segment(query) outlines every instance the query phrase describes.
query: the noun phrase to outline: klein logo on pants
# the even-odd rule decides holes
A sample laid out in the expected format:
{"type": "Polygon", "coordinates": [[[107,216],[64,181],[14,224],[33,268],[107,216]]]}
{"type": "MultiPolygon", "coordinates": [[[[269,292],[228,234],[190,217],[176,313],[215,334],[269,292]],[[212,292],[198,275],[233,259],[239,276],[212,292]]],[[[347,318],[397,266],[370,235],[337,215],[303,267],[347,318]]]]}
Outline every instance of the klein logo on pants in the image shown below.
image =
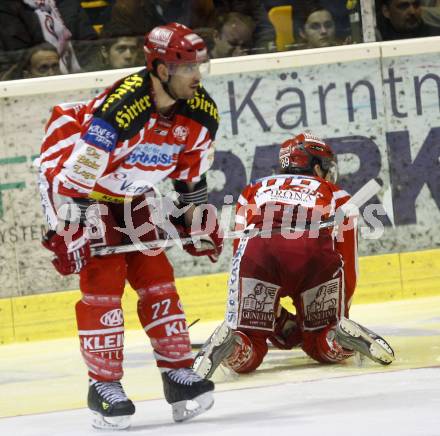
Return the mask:
{"type": "Polygon", "coordinates": [[[101,324],[102,324],[109,327],[115,327],[123,325],[124,320],[122,310],[119,308],[106,312],[100,319],[101,324]]]}
{"type": "Polygon", "coordinates": [[[167,337],[180,334],[187,333],[188,331],[185,320],[180,320],[182,321],[173,321],[175,322],[165,324],[166,335],[167,337]]]}

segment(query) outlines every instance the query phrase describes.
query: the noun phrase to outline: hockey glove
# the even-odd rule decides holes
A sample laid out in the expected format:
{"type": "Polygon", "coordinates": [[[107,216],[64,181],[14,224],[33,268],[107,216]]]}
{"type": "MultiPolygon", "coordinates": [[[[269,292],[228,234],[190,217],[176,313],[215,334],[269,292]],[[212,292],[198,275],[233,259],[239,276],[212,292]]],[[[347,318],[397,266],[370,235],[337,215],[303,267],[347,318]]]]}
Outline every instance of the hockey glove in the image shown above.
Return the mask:
{"type": "Polygon", "coordinates": [[[194,242],[193,244],[188,244],[183,246],[184,250],[193,256],[208,256],[212,263],[216,263],[223,249],[223,233],[219,226],[218,221],[216,221],[214,229],[208,234],[206,233],[196,232],[191,233],[188,229],[183,230],[185,235],[192,238],[194,242]]]}
{"type": "Polygon", "coordinates": [[[275,324],[274,331],[273,335],[268,338],[271,343],[277,348],[286,350],[291,349],[296,346],[300,345],[302,340],[302,335],[300,330],[297,325],[296,316],[288,311],[282,306],[280,316],[276,318],[275,324]]]}
{"type": "Polygon", "coordinates": [[[55,258],[51,261],[57,271],[63,275],[67,275],[79,273],[84,266],[88,263],[91,257],[90,245],[90,241],[84,233],[84,228],[80,227],[68,240],[67,235],[61,235],[52,230],[49,231],[43,238],[42,245],[47,249],[51,251],[55,254],[55,258]]]}

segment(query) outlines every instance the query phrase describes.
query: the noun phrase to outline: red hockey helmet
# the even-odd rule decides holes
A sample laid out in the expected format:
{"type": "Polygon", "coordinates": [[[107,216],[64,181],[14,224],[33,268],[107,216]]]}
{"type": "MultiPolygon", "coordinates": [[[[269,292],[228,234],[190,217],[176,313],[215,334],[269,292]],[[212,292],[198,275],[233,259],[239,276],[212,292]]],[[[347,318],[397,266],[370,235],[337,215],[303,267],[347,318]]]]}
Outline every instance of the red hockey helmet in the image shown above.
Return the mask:
{"type": "Polygon", "coordinates": [[[187,63],[194,64],[200,64],[208,61],[207,47],[202,38],[196,34],[190,29],[182,24],[174,23],[170,23],[165,25],[154,27],[145,37],[144,48],[147,70],[154,71],[154,61],[159,60],[170,66],[187,63]]]}
{"type": "Polygon", "coordinates": [[[319,138],[307,133],[302,133],[288,140],[281,144],[279,159],[281,169],[287,173],[296,174],[314,174],[314,167],[317,163],[322,170],[326,178],[334,184],[337,179],[337,161],[336,156],[331,147],[319,138]]]}

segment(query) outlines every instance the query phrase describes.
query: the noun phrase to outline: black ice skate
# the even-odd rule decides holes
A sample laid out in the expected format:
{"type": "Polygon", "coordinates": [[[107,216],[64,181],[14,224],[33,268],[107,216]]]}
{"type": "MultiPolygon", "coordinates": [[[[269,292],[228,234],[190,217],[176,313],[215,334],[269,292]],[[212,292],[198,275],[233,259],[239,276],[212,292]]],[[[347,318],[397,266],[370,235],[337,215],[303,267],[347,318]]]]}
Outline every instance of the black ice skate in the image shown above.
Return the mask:
{"type": "Polygon", "coordinates": [[[236,340],[232,331],[224,322],[215,329],[213,333],[205,343],[197,354],[194,361],[193,368],[196,373],[201,377],[209,379],[223,360],[229,356],[232,352],[236,343],[236,340]]]}
{"type": "Polygon", "coordinates": [[[163,384],[164,388],[164,393],[166,401],[172,405],[173,418],[175,422],[180,422],[188,420],[202,413],[212,407],[214,401],[212,393],[215,384],[211,381],[203,379],[196,374],[191,368],[181,368],[179,369],[171,370],[162,373],[163,384]],[[196,403],[188,403],[192,401],[196,403]]]}
{"type": "Polygon", "coordinates": [[[342,318],[338,324],[336,331],[336,341],[343,347],[350,350],[357,351],[374,361],[383,365],[388,365],[395,360],[394,352],[390,345],[380,336],[368,329],[347,318],[342,318]]]}
{"type": "Polygon", "coordinates": [[[90,383],[88,395],[88,406],[93,414],[92,427],[99,429],[112,429],[116,430],[128,428],[130,424],[131,417],[135,412],[135,407],[131,400],[127,398],[120,381],[110,382],[102,382],[96,381],[90,383]]]}

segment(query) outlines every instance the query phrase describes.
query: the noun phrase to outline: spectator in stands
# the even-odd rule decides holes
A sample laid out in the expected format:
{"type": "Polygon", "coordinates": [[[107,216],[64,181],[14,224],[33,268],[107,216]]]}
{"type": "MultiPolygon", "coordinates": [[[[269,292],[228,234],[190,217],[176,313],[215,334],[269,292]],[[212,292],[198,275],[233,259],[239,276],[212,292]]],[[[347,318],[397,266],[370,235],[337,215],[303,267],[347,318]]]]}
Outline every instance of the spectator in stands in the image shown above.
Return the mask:
{"type": "MultiPolygon", "coordinates": [[[[89,22],[97,34],[100,35],[103,29],[104,25],[110,21],[111,13],[113,5],[114,7],[115,0],[102,0],[98,1],[94,0],[77,0],[83,12],[87,17],[89,22]]],[[[66,3],[76,3],[71,0],[62,0],[66,3]]],[[[57,0],[58,5],[59,1],[57,0]]]]}
{"type": "Polygon", "coordinates": [[[61,74],[59,61],[60,61],[59,55],[56,48],[52,45],[48,43],[42,43],[27,50],[23,53],[21,61],[17,64],[14,65],[0,77],[0,80],[13,80],[27,78],[45,77],[61,74]]]}
{"type": "Polygon", "coordinates": [[[55,46],[60,57],[60,70],[63,74],[68,73],[81,71],[81,69],[71,43],[71,33],[65,25],[58,10],[54,0],[46,0],[42,2],[38,0],[2,0],[0,3],[0,50],[18,51],[30,48],[45,41],[50,43],[55,46]]]}
{"type": "Polygon", "coordinates": [[[88,70],[89,65],[95,62],[95,58],[97,46],[98,33],[94,28],[87,13],[83,8],[83,1],[79,0],[56,0],[56,4],[65,25],[71,33],[71,40],[80,65],[81,65],[82,70],[88,70]]]}
{"type": "Polygon", "coordinates": [[[215,28],[209,27],[199,27],[194,29],[194,32],[201,37],[204,41],[207,47],[208,53],[210,58],[214,58],[213,54],[213,50],[215,46],[219,33],[215,28]]]}
{"type": "Polygon", "coordinates": [[[218,17],[231,12],[237,12],[250,17],[255,23],[254,40],[251,48],[251,52],[265,52],[274,49],[275,32],[272,25],[269,21],[261,0],[183,0],[179,1],[167,0],[117,0],[112,10],[112,15],[109,26],[118,26],[125,27],[131,34],[142,35],[157,25],[161,25],[174,21],[195,28],[203,27],[217,29],[218,17]]]}
{"type": "MultiPolygon", "coordinates": [[[[341,41],[346,40],[347,37],[351,36],[352,29],[350,23],[350,11],[346,6],[350,3],[346,0],[319,0],[319,5],[330,12],[333,18],[335,25],[335,30],[336,38],[341,41]]],[[[360,2],[360,0],[355,0],[351,2],[353,3],[360,2]]]]}
{"type": "Polygon", "coordinates": [[[275,31],[268,18],[263,2],[260,0],[212,0],[215,8],[214,12],[217,17],[230,12],[236,12],[251,17],[255,25],[255,29],[253,33],[253,38],[254,40],[252,45],[251,54],[271,51],[275,51],[275,31]]]}
{"type": "Polygon", "coordinates": [[[299,35],[304,45],[297,48],[313,48],[328,47],[350,42],[349,40],[341,41],[336,38],[336,29],[334,20],[330,11],[318,6],[305,11],[299,26],[299,35]]]}
{"type": "Polygon", "coordinates": [[[377,19],[378,27],[377,40],[392,40],[439,35],[439,29],[428,25],[422,20],[422,12],[420,0],[383,0],[380,4],[380,10],[377,19]]]}
{"type": "Polygon", "coordinates": [[[192,8],[192,0],[186,0],[175,1],[171,0],[116,0],[112,10],[110,22],[104,26],[104,30],[107,26],[112,27],[125,28],[128,34],[141,36],[156,26],[166,24],[170,22],[177,22],[189,26],[192,8]]]}
{"type": "Polygon", "coordinates": [[[294,25],[294,31],[296,39],[300,39],[300,30],[304,21],[304,16],[308,14],[310,10],[322,8],[330,12],[335,26],[335,35],[340,41],[344,40],[351,35],[351,29],[349,16],[350,12],[347,8],[347,0],[286,0],[286,4],[292,5],[292,18],[294,25]]]}
{"type": "Polygon", "coordinates": [[[56,48],[49,43],[44,43],[28,50],[28,52],[23,65],[23,78],[31,78],[52,76],[61,74],[59,62],[60,58],[56,48]]]}
{"type": "Polygon", "coordinates": [[[422,16],[423,21],[430,26],[436,28],[440,28],[440,0],[421,0],[422,16]]]}
{"type": "Polygon", "coordinates": [[[97,39],[98,35],[97,31],[93,27],[92,23],[86,11],[82,6],[85,1],[77,0],[56,0],[56,5],[59,11],[65,25],[70,31],[72,40],[76,41],[95,40],[97,39]]]}
{"type": "Polygon", "coordinates": [[[140,39],[134,36],[122,36],[117,38],[107,39],[103,39],[103,43],[101,46],[100,51],[102,59],[102,65],[103,69],[110,69],[127,68],[139,66],[139,67],[143,65],[142,53],[142,45],[140,39]]]}
{"type": "Polygon", "coordinates": [[[195,32],[201,36],[205,41],[211,58],[219,58],[251,54],[253,47],[253,39],[256,25],[252,18],[248,16],[238,13],[232,12],[218,17],[216,28],[213,29],[209,28],[196,29],[195,32]]]}

